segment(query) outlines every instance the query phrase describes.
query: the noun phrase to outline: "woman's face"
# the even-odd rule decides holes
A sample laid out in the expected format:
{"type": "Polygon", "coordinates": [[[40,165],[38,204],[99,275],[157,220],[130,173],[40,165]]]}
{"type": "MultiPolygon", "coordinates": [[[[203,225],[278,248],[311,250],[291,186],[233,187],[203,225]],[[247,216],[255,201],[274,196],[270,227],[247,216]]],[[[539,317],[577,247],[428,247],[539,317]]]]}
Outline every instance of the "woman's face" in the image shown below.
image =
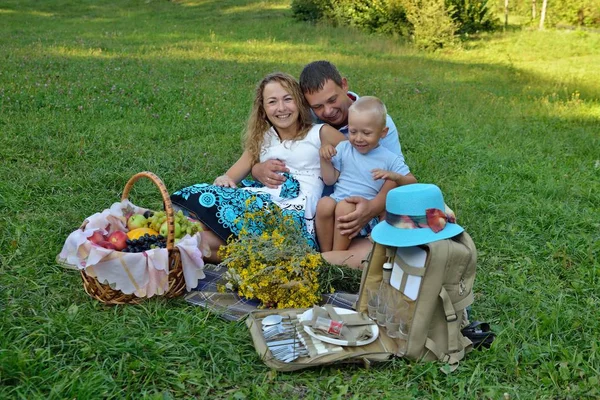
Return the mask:
{"type": "Polygon", "coordinates": [[[263,106],[267,117],[273,126],[279,130],[286,130],[292,127],[296,127],[297,122],[299,115],[298,107],[291,94],[278,82],[270,82],[263,88],[263,106]]]}

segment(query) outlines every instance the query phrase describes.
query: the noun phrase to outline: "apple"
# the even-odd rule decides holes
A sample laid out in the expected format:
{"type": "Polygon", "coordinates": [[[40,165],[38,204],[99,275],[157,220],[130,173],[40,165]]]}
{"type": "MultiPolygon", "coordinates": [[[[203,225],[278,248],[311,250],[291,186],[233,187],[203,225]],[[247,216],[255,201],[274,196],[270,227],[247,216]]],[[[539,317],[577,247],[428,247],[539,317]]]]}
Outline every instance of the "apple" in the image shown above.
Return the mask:
{"type": "Polygon", "coordinates": [[[121,231],[115,231],[109,235],[107,239],[108,242],[112,243],[116,250],[122,250],[126,248],[127,246],[126,240],[128,239],[127,234],[121,231]]]}
{"type": "MultiPolygon", "coordinates": [[[[168,225],[166,221],[161,225],[159,232],[159,234],[165,237],[167,237],[168,233],[168,225]]],[[[175,228],[175,238],[178,238],[182,236],[182,234],[181,227],[179,223],[175,222],[174,224],[175,228]]]]}
{"type": "Polygon", "coordinates": [[[106,241],[106,237],[98,230],[97,230],[93,232],[93,234],[87,239],[93,243],[98,244],[103,241],[106,241]]]}
{"type": "Polygon", "coordinates": [[[127,228],[130,230],[146,227],[147,223],[147,220],[143,215],[139,214],[132,214],[127,221],[127,228]]]}
{"type": "Polygon", "coordinates": [[[98,243],[98,245],[104,248],[109,249],[116,250],[116,248],[114,244],[109,241],[102,241],[98,243]]]}

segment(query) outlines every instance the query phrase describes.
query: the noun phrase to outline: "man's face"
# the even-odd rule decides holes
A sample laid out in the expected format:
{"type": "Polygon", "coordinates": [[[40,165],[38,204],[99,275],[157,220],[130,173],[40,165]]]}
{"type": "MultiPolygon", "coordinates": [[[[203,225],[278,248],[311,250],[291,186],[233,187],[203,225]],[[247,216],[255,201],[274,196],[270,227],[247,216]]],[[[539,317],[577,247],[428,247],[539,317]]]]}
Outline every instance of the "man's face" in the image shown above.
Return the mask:
{"type": "Polygon", "coordinates": [[[313,93],[304,93],[305,97],[312,109],[319,119],[330,124],[335,128],[339,128],[347,125],[348,119],[348,109],[353,101],[347,96],[348,86],[346,79],[343,78],[341,87],[331,80],[327,80],[321,90],[313,93]]]}

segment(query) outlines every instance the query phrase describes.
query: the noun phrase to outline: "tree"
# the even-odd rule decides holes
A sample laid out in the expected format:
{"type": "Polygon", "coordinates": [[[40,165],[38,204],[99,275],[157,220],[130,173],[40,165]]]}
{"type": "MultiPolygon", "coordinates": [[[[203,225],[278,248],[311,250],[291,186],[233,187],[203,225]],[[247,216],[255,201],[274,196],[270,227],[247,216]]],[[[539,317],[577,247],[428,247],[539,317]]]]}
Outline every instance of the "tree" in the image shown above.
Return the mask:
{"type": "Polygon", "coordinates": [[[543,30],[544,28],[544,22],[546,14],[547,4],[547,0],[543,0],[542,4],[542,8],[541,12],[540,21],[539,30],[543,30]]]}

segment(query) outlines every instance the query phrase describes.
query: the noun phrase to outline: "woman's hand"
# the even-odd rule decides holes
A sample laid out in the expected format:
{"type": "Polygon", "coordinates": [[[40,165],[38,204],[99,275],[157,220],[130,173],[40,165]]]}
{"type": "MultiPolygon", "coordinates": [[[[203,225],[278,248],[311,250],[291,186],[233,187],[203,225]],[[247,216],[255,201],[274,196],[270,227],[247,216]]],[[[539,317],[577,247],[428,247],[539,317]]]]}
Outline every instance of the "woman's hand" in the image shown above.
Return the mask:
{"type": "Polygon", "coordinates": [[[217,177],[213,183],[213,185],[217,186],[224,187],[236,188],[237,186],[236,182],[231,179],[227,174],[217,177]]]}
{"type": "Polygon", "coordinates": [[[325,144],[320,148],[319,153],[321,158],[325,160],[330,161],[337,153],[336,149],[333,145],[329,144],[325,144]]]}

